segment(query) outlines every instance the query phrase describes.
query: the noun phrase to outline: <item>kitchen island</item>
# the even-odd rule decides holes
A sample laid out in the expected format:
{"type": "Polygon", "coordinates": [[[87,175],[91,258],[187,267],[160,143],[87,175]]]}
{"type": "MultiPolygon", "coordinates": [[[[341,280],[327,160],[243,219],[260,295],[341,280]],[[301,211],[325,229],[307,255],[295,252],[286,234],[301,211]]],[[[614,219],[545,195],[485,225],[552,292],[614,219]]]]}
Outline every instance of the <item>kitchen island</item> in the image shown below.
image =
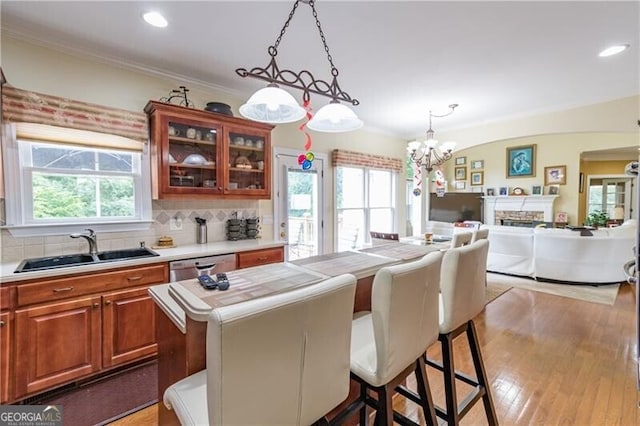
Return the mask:
{"type": "MultiPolygon", "coordinates": [[[[158,342],[158,397],[161,402],[165,389],[180,379],[206,368],[206,322],[209,312],[217,306],[241,302],[250,298],[260,297],[319,282],[327,278],[347,273],[353,274],[358,279],[354,304],[354,312],[369,310],[371,306],[371,289],[375,273],[383,267],[419,258],[430,252],[446,248],[448,244],[415,245],[394,243],[385,249],[372,247],[377,253],[366,253],[367,249],[360,251],[348,251],[316,256],[308,258],[239,270],[227,273],[231,286],[228,291],[204,290],[195,279],[151,287],[149,293],[157,305],[156,337],[158,342]],[[385,251],[392,256],[381,255],[379,251],[385,251]]],[[[160,403],[158,408],[159,424],[176,424],[178,418],[160,403]]]]}

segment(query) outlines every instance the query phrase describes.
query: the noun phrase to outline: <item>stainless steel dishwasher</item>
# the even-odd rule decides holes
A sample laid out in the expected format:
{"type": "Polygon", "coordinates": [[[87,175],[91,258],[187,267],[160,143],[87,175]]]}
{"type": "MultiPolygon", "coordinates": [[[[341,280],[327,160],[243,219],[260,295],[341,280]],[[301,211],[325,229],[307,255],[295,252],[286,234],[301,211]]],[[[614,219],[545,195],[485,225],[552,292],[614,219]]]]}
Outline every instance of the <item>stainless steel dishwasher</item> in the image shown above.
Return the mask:
{"type": "Polygon", "coordinates": [[[226,254],[220,255],[193,258],[170,262],[170,281],[174,282],[183,280],[196,278],[200,275],[207,274],[214,274],[220,272],[228,272],[236,269],[236,258],[235,254],[226,254]]]}

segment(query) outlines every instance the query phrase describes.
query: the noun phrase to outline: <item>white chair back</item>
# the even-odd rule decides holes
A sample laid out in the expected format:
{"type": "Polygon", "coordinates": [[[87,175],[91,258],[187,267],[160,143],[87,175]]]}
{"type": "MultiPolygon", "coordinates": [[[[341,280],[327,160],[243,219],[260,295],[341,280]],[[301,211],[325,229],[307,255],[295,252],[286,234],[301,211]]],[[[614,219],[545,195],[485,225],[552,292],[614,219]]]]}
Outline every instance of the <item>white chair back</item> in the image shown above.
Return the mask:
{"type": "Polygon", "coordinates": [[[486,302],[485,288],[487,255],[490,241],[483,239],[469,245],[447,250],[444,254],[440,282],[441,297],[440,314],[440,333],[444,334],[452,331],[464,323],[470,320],[483,310],[486,302]]]}
{"type": "Polygon", "coordinates": [[[426,351],[427,347],[437,341],[438,333],[438,295],[442,252],[433,252],[416,261],[382,268],[376,273],[373,284],[371,297],[373,330],[375,339],[377,363],[374,374],[380,384],[385,384],[398,375],[426,351]]]}
{"type": "Polygon", "coordinates": [[[488,239],[489,232],[489,228],[483,228],[481,229],[473,230],[471,243],[472,243],[478,240],[484,239],[488,239]]]}
{"type": "Polygon", "coordinates": [[[454,233],[451,242],[451,248],[455,248],[467,245],[471,243],[473,236],[473,232],[460,232],[458,233],[454,233]]]}
{"type": "Polygon", "coordinates": [[[209,425],[275,425],[312,424],[326,414],[348,396],[349,388],[351,323],[352,319],[356,280],[354,276],[346,274],[317,284],[269,297],[262,298],[213,310],[207,327],[207,377],[209,425]]]}

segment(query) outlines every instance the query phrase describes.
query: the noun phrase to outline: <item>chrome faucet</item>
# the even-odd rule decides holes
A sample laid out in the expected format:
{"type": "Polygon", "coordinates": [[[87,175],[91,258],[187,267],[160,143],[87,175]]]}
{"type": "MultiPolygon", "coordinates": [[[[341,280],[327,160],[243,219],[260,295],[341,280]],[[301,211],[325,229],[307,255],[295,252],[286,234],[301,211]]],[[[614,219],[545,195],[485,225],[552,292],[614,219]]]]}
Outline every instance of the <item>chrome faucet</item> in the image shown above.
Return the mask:
{"type": "Polygon", "coordinates": [[[84,229],[90,233],[86,234],[74,233],[69,235],[72,238],[84,238],[88,241],[89,247],[89,255],[95,255],[98,253],[97,242],[97,236],[94,230],[88,228],[84,229]]]}

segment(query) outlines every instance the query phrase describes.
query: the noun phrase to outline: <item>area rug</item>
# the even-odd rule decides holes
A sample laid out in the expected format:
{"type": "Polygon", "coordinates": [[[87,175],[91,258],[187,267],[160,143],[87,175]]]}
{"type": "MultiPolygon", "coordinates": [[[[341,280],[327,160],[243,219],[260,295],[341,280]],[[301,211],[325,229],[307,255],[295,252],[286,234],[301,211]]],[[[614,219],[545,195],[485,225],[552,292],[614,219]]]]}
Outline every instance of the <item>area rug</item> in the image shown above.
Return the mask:
{"type": "Polygon", "coordinates": [[[595,286],[587,284],[560,284],[538,281],[533,279],[508,275],[493,273],[487,273],[487,280],[488,284],[494,284],[525,289],[584,301],[610,305],[614,305],[620,284],[611,284],[595,286]]]}
{"type": "Polygon", "coordinates": [[[491,283],[487,283],[485,290],[486,298],[486,304],[491,302],[512,288],[511,286],[507,285],[491,283]]]}
{"type": "Polygon", "coordinates": [[[112,376],[88,383],[56,396],[38,401],[32,404],[53,405],[63,405],[63,424],[68,425],[104,425],[151,405],[157,403],[157,363],[155,361],[112,376]]]}

